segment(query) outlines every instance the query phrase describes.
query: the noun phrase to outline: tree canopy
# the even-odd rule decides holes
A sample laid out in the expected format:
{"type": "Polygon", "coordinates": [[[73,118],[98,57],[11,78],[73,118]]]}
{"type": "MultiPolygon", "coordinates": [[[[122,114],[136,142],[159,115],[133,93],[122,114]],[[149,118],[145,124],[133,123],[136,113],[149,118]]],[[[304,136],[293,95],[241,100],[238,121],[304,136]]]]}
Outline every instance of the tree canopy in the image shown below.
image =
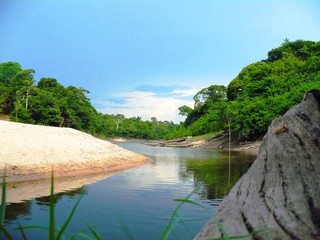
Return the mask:
{"type": "Polygon", "coordinates": [[[265,133],[268,126],[274,118],[281,115],[291,107],[299,102],[306,91],[320,87],[320,42],[316,42],[299,40],[292,42],[286,39],[280,47],[273,49],[268,52],[268,58],[244,67],[235,79],[233,79],[227,87],[217,85],[213,85],[198,92],[194,97],[195,107],[189,111],[186,119],[184,123],[187,128],[190,129],[193,135],[197,135],[212,132],[227,131],[227,117],[232,115],[231,128],[234,133],[234,137],[241,140],[253,140],[262,137],[265,133]]]}

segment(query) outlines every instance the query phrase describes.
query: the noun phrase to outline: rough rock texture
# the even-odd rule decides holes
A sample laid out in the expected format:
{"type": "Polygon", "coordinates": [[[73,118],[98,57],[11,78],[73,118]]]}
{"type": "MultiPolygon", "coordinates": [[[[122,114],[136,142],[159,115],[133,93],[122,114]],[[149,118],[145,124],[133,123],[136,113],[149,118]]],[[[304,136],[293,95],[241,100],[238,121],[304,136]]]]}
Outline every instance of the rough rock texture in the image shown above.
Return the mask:
{"type": "Polygon", "coordinates": [[[250,235],[246,239],[299,239],[303,240],[314,239],[320,239],[320,119],[320,90],[312,90],[304,96],[302,102],[288,111],[283,117],[275,119],[271,124],[260,148],[257,158],[249,170],[236,184],[220,206],[215,215],[206,225],[196,237],[196,239],[212,239],[224,236],[224,231],[230,236],[250,235]]]}

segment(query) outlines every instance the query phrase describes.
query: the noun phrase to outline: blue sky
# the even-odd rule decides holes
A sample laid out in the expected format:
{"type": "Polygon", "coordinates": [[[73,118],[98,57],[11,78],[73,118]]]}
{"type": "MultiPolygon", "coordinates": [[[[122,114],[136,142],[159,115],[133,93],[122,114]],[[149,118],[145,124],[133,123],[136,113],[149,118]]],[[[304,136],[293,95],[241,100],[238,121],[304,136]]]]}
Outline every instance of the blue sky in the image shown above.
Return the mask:
{"type": "Polygon", "coordinates": [[[127,117],[139,116],[146,120],[155,117],[159,120],[166,120],[178,122],[184,119],[178,115],[178,107],[184,105],[194,106],[192,97],[200,90],[213,84],[226,85],[235,78],[241,69],[247,65],[266,58],[268,51],[280,45],[286,37],[291,41],[299,39],[320,41],[320,2],[316,0],[160,0],[6,0],[0,0],[0,62],[15,61],[21,64],[24,69],[31,68],[36,70],[35,80],[45,77],[53,77],[65,86],[71,85],[84,88],[90,91],[89,98],[96,109],[101,112],[111,114],[123,114],[127,117]]]}

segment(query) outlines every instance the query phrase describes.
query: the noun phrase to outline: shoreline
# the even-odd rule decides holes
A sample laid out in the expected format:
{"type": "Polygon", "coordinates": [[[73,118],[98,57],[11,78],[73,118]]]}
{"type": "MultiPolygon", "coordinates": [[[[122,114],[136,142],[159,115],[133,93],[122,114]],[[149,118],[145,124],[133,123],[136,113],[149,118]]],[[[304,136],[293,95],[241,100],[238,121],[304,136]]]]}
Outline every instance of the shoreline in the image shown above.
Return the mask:
{"type": "MultiPolygon", "coordinates": [[[[96,138],[89,134],[69,128],[61,128],[18,123],[0,120],[0,143],[1,147],[0,156],[0,166],[1,170],[5,171],[7,187],[7,199],[8,203],[18,202],[35,197],[46,196],[50,187],[51,172],[54,171],[55,193],[66,191],[72,189],[78,188],[96,181],[104,179],[113,175],[142,165],[152,160],[148,157],[125,149],[115,144],[121,142],[137,142],[148,145],[163,147],[186,147],[221,150],[226,151],[225,142],[223,139],[211,138],[206,139],[190,138],[166,141],[152,141],[136,139],[115,139],[103,140],[96,138]]],[[[238,151],[245,152],[249,154],[257,155],[260,146],[260,142],[253,142],[255,143],[233,144],[231,151],[238,151]]],[[[0,176],[3,176],[3,171],[0,176]]]]}
{"type": "Polygon", "coordinates": [[[244,152],[249,154],[257,156],[259,152],[262,141],[257,141],[253,142],[245,143],[240,144],[232,149],[234,151],[244,152]]]}
{"type": "MultiPolygon", "coordinates": [[[[109,139],[109,141],[114,143],[131,142],[136,142],[147,145],[155,147],[162,147],[185,148],[191,148],[210,149],[220,151],[228,151],[229,144],[228,143],[228,139],[224,136],[216,136],[218,137],[199,139],[190,137],[171,140],[154,140],[132,139],[125,139],[121,138],[109,139]]],[[[238,142],[232,141],[230,151],[235,152],[242,152],[248,154],[257,156],[261,145],[262,141],[245,142],[238,142]]]]}
{"type": "Polygon", "coordinates": [[[104,140],[98,139],[89,134],[69,128],[64,128],[52,127],[18,123],[0,120],[0,143],[1,147],[0,158],[0,168],[5,169],[7,183],[14,182],[30,181],[50,178],[53,167],[55,178],[88,175],[98,173],[119,172],[139,166],[150,161],[148,157],[130,151],[104,140]]]}

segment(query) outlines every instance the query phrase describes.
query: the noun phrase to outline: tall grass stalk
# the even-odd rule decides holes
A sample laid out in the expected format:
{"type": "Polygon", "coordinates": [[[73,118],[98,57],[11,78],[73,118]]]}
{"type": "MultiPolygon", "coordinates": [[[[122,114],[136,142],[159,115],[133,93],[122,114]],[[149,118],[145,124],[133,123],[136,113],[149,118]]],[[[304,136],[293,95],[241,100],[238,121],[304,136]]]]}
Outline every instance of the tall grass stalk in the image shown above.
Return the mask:
{"type": "Polygon", "coordinates": [[[6,209],[6,167],[4,170],[4,173],[2,181],[2,194],[1,205],[0,222],[1,228],[4,225],[6,209]]]}
{"type": "Polygon", "coordinates": [[[63,235],[63,234],[71,220],[83,196],[83,195],[80,197],[74,206],[69,215],[62,226],[57,232],[57,235],[55,236],[56,229],[55,228],[55,204],[54,185],[54,172],[52,168],[51,177],[51,181],[50,198],[49,209],[50,207],[49,222],[49,239],[52,240],[60,240],[63,235]]]}
{"type": "Polygon", "coordinates": [[[54,240],[55,238],[55,204],[54,187],[54,173],[52,168],[51,175],[51,183],[50,194],[49,211],[49,238],[47,239],[54,240]]]}
{"type": "Polygon", "coordinates": [[[6,168],[4,168],[3,178],[2,183],[2,197],[1,201],[0,224],[0,239],[2,239],[2,235],[4,234],[9,240],[13,239],[10,234],[4,227],[5,218],[6,212],[6,188],[6,168]]]}
{"type": "Polygon", "coordinates": [[[173,231],[179,220],[180,219],[178,213],[181,207],[186,203],[192,204],[198,206],[202,208],[204,208],[202,205],[194,201],[190,200],[190,197],[193,195],[194,191],[192,191],[186,198],[182,199],[175,199],[175,201],[179,202],[178,206],[174,209],[174,211],[171,216],[170,220],[166,226],[160,237],[160,240],[167,240],[170,235],[173,231]]]}

